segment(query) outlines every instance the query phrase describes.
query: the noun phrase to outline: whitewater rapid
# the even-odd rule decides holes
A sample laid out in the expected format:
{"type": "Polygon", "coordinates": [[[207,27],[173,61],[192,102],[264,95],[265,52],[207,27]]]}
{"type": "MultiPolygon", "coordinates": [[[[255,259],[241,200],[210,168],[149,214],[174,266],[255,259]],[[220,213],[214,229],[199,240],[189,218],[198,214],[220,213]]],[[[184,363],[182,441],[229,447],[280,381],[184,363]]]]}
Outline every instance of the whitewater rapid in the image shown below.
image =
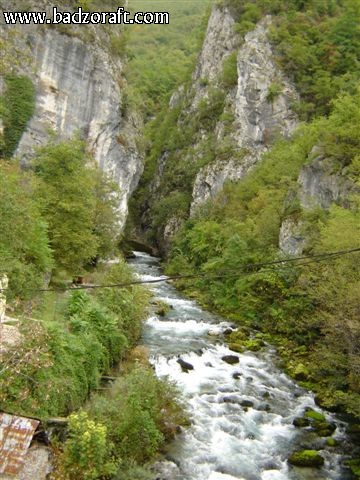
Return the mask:
{"type": "MultiPolygon", "coordinates": [[[[158,376],[174,381],[181,392],[192,422],[167,448],[167,457],[179,466],[182,480],[346,480],[352,478],[347,470],[342,465],[344,451],[326,446],[326,439],[318,437],[308,429],[296,429],[292,423],[295,417],[302,416],[307,406],[322,413],[331,421],[336,423],[337,428],[333,436],[341,444],[346,443],[345,424],[316,406],[313,394],[301,388],[275,366],[275,350],[268,346],[263,352],[238,354],[229,350],[220,337],[208,335],[209,331],[225,330],[231,324],[201,308],[194,302],[185,298],[169,283],[150,284],[156,299],[165,302],[171,307],[164,317],[153,315],[146,322],[142,342],[150,351],[151,359],[158,376]],[[298,468],[289,466],[287,459],[292,452],[303,448],[316,448],[326,460],[323,469],[298,468]],[[221,359],[226,355],[238,355],[239,363],[231,365],[221,359]],[[184,372],[178,362],[179,357],[191,364],[194,370],[184,372]]],[[[135,258],[129,261],[141,279],[148,281],[163,278],[158,259],[136,251],[135,258]]]]}

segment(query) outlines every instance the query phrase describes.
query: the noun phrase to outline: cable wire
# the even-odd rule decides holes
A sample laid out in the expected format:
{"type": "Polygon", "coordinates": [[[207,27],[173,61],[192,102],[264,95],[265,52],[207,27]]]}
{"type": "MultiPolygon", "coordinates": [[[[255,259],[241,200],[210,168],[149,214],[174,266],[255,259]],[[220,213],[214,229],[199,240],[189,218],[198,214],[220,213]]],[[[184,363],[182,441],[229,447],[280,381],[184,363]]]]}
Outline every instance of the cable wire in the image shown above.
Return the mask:
{"type": "MultiPolygon", "coordinates": [[[[253,271],[264,267],[279,266],[286,264],[299,262],[301,260],[307,260],[306,262],[298,263],[294,266],[306,266],[310,264],[337,258],[344,255],[360,252],[360,247],[351,249],[313,255],[309,255],[265,262],[241,264],[234,269],[224,270],[218,273],[211,274],[203,273],[182,275],[166,276],[152,280],[135,280],[130,282],[104,285],[76,285],[60,288],[47,288],[32,290],[30,292],[63,292],[71,290],[87,290],[107,288],[126,288],[132,286],[144,284],[154,284],[163,282],[198,278],[215,279],[230,278],[238,276],[244,270],[248,270],[244,273],[249,274],[258,273],[253,271]]],[[[5,292],[8,288],[4,289],[0,289],[0,292],[5,292]]]]}

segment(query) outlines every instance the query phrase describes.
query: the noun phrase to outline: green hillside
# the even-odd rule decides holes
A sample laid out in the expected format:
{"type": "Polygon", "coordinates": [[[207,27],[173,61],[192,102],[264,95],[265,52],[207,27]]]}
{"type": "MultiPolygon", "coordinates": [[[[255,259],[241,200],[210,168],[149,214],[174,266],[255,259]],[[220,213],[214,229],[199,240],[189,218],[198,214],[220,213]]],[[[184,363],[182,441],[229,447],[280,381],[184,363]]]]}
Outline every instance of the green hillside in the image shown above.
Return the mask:
{"type": "Polygon", "coordinates": [[[194,67],[195,62],[207,24],[207,17],[206,12],[210,12],[209,8],[213,0],[180,1],[172,0],[129,0],[129,8],[131,12],[148,11],[165,11],[170,13],[170,25],[131,25],[128,29],[128,34],[127,46],[130,59],[127,70],[127,76],[130,93],[147,118],[158,112],[164,101],[168,100],[175,88],[188,79],[194,67]]]}

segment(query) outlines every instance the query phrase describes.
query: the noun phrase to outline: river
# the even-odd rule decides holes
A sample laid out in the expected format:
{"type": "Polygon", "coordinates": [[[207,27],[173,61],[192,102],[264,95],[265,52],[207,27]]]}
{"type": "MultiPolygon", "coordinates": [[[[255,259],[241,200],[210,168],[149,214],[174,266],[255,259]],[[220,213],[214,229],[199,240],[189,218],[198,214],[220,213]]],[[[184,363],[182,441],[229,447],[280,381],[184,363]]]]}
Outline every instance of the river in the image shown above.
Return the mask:
{"type": "MultiPolygon", "coordinates": [[[[158,377],[167,377],[176,384],[181,392],[193,424],[177,436],[167,449],[167,457],[179,466],[183,480],[347,480],[354,477],[342,466],[344,452],[340,448],[326,447],[326,439],[318,437],[308,429],[299,429],[292,425],[294,418],[303,415],[306,408],[310,407],[325,414],[328,420],[336,423],[337,428],[333,436],[343,448],[347,444],[345,432],[346,425],[331,414],[324,412],[315,405],[313,394],[299,387],[289,377],[276,367],[276,352],[270,345],[261,352],[237,354],[240,363],[230,365],[221,359],[226,355],[235,355],[227,347],[221,337],[208,336],[209,331],[228,327],[230,323],[200,308],[195,302],[185,298],[168,282],[150,285],[156,298],[169,304],[173,308],[163,317],[153,315],[146,322],[142,342],[150,351],[151,359],[158,377]],[[291,467],[286,460],[292,452],[303,448],[316,448],[325,459],[325,466],[320,469],[291,467]],[[193,370],[184,372],[178,362],[179,357],[193,366],[193,370]]],[[[135,252],[135,258],[129,261],[142,280],[153,280],[162,277],[159,260],[144,253],[135,252]]]]}

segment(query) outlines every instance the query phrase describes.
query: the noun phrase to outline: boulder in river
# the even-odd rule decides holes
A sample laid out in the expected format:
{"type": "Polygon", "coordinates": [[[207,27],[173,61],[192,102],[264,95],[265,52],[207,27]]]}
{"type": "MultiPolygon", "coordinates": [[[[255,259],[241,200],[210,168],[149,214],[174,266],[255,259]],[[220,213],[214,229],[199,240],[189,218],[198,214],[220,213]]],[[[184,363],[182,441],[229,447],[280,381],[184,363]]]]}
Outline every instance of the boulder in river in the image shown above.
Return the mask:
{"type": "Polygon", "coordinates": [[[214,336],[217,337],[221,335],[221,331],[217,329],[212,329],[208,331],[208,335],[210,336],[214,336]]]}
{"type": "Polygon", "coordinates": [[[240,400],[240,405],[244,407],[253,407],[254,405],[254,403],[252,401],[244,399],[246,400],[240,400]]]}
{"type": "Polygon", "coordinates": [[[160,461],[155,463],[152,467],[152,469],[156,475],[155,480],[180,480],[181,476],[179,467],[174,463],[170,461],[160,461]]]}
{"type": "Polygon", "coordinates": [[[230,335],[233,331],[233,329],[229,327],[227,328],[223,331],[224,336],[225,335],[230,335]]]}
{"type": "Polygon", "coordinates": [[[317,434],[321,437],[326,437],[331,436],[336,429],[336,425],[332,422],[327,421],[325,415],[310,408],[304,413],[304,420],[307,418],[317,434]]]}
{"type": "Polygon", "coordinates": [[[237,372],[233,373],[232,377],[235,379],[239,379],[242,375],[242,373],[240,372],[237,372]]]}
{"type": "Polygon", "coordinates": [[[222,360],[227,363],[231,365],[239,363],[239,357],[236,355],[226,355],[222,357],[222,360]]]}
{"type": "Polygon", "coordinates": [[[191,364],[187,362],[180,358],[177,361],[181,367],[182,371],[186,373],[187,373],[191,370],[194,370],[194,366],[191,364]]]}
{"type": "Polygon", "coordinates": [[[270,412],[271,411],[271,407],[270,404],[266,403],[261,403],[258,407],[257,409],[260,411],[270,412]]]}
{"type": "Polygon", "coordinates": [[[310,421],[308,418],[302,417],[296,417],[293,421],[293,425],[296,427],[301,428],[306,427],[310,425],[310,421]]]}
{"type": "Polygon", "coordinates": [[[319,468],[324,465],[324,458],[315,450],[302,450],[293,453],[288,459],[288,462],[292,465],[300,467],[306,467],[319,468]]]}

